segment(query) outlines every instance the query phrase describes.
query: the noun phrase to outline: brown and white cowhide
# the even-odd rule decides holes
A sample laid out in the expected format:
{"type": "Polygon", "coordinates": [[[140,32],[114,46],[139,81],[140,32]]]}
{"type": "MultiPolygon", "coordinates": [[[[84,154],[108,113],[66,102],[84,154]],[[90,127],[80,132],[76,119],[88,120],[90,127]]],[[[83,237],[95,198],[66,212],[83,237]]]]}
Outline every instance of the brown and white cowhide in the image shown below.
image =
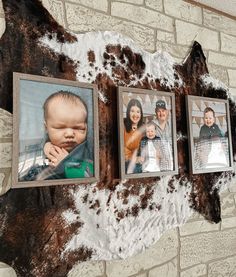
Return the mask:
{"type": "MultiPolygon", "coordinates": [[[[203,51],[199,43],[195,42],[183,64],[176,64],[168,53],[157,52],[151,54],[139,48],[132,40],[117,33],[109,32],[94,32],[78,35],[68,32],[56,22],[38,0],[3,0],[6,22],[6,30],[0,41],[0,139],[0,143],[6,143],[2,135],[11,123],[4,124],[12,111],[12,72],[17,72],[75,80],[97,84],[99,89],[99,100],[100,174],[100,182],[87,185],[75,185],[18,189],[10,190],[0,198],[0,260],[13,266],[19,276],[38,276],[42,277],[57,276],[65,276],[76,262],[90,259],[99,260],[123,259],[142,251],[159,239],[166,230],[184,224],[193,212],[197,211],[207,219],[216,223],[221,220],[219,190],[225,188],[234,177],[234,173],[217,173],[194,175],[189,174],[188,148],[185,95],[198,95],[224,99],[228,99],[227,88],[209,75],[203,51]],[[176,97],[176,116],[179,175],[131,180],[119,183],[118,153],[117,98],[117,85],[156,90],[171,91],[176,97]]],[[[235,119],[235,105],[230,98],[230,111],[231,115],[234,155],[236,150],[235,119]]],[[[0,175],[4,171],[1,167],[0,175]]]]}

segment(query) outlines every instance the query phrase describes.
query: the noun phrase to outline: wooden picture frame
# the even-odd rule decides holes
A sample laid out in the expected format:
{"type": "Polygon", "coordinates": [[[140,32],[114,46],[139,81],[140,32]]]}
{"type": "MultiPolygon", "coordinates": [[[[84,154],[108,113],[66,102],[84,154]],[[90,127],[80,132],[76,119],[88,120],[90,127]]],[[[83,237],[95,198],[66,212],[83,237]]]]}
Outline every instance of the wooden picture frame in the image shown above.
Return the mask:
{"type": "Polygon", "coordinates": [[[173,175],[178,173],[177,152],[176,129],[175,102],[175,94],[161,91],[122,87],[118,87],[118,111],[119,133],[119,146],[120,168],[120,175],[122,179],[140,178],[167,175],[173,175]],[[164,126],[163,130],[160,128],[164,126]]]}
{"type": "Polygon", "coordinates": [[[98,99],[97,86],[95,85],[60,79],[19,73],[13,73],[13,151],[12,174],[12,188],[33,187],[53,185],[92,183],[99,180],[99,146],[98,123],[98,99]]]}
{"type": "Polygon", "coordinates": [[[231,134],[229,107],[228,100],[193,96],[186,96],[188,127],[189,149],[190,171],[194,174],[214,172],[229,171],[233,169],[232,141],[231,134]]]}

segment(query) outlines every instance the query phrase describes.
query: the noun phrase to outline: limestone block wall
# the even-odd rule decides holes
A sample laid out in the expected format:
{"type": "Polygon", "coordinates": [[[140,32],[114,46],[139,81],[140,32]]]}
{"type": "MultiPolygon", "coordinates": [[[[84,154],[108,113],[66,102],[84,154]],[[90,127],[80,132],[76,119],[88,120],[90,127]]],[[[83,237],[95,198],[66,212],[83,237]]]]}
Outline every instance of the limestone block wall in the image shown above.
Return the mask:
{"type": "MultiPolygon", "coordinates": [[[[42,0],[44,5],[60,24],[69,30],[78,33],[83,33],[89,31],[104,30],[117,31],[133,39],[136,44],[151,52],[162,50],[171,54],[180,63],[186,55],[193,41],[197,40],[202,46],[207,59],[208,69],[213,76],[226,84],[229,88],[229,92],[236,97],[236,20],[227,17],[198,6],[193,5],[181,0],[47,0],[42,0]]],[[[67,276],[72,277],[171,277],[236,276],[236,184],[227,191],[222,192],[221,198],[222,222],[218,224],[209,223],[196,213],[185,226],[171,230],[167,233],[152,247],[141,254],[123,261],[99,262],[87,262],[78,264],[67,276]]],[[[4,32],[5,24],[3,12],[0,5],[0,34],[4,32]]],[[[5,178],[10,173],[6,171],[0,174],[0,178],[5,178]]]]}

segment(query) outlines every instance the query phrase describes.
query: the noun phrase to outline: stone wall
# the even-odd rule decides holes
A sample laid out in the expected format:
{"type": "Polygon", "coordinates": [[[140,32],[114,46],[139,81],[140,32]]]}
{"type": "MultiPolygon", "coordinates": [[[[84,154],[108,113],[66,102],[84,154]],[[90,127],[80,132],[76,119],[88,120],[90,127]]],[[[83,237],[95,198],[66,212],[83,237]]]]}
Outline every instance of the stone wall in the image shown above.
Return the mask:
{"type": "MultiPolygon", "coordinates": [[[[228,86],[231,94],[236,96],[236,21],[227,17],[212,12],[201,7],[197,7],[180,0],[67,0],[43,0],[43,3],[58,22],[71,31],[79,33],[98,30],[110,30],[119,32],[130,37],[143,48],[151,52],[163,50],[171,54],[177,62],[181,62],[186,55],[193,41],[197,40],[203,47],[210,73],[228,86]]],[[[123,261],[101,262],[87,262],[79,264],[69,273],[68,277],[127,277],[189,277],[206,276],[210,277],[221,276],[236,276],[236,185],[221,194],[222,222],[218,224],[211,224],[198,215],[194,215],[185,226],[171,230],[167,233],[152,247],[141,254],[123,261]]],[[[0,32],[4,33],[4,14],[0,8],[0,32]]]]}

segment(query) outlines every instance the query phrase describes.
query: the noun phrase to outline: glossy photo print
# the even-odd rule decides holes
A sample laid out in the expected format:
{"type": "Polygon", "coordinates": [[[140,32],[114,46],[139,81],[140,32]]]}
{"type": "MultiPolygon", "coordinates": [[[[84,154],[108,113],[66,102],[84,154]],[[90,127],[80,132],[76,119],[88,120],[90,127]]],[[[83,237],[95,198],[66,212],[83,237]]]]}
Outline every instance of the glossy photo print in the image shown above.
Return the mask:
{"type": "Polygon", "coordinates": [[[14,109],[13,116],[14,138],[13,142],[14,146],[13,151],[13,187],[22,187],[77,183],[86,183],[98,180],[98,126],[97,103],[97,90],[95,85],[81,83],[77,82],[18,73],[14,73],[14,109]]]}
{"type": "Polygon", "coordinates": [[[118,115],[119,119],[120,163],[120,171],[122,179],[151,177],[177,173],[176,139],[175,114],[175,101],[174,94],[165,92],[131,88],[119,87],[118,115]]]}
{"type": "Polygon", "coordinates": [[[232,154],[231,135],[229,109],[229,105],[227,100],[192,96],[187,96],[187,111],[189,136],[189,140],[191,168],[192,173],[202,173],[232,170],[233,161],[232,154]]]}

